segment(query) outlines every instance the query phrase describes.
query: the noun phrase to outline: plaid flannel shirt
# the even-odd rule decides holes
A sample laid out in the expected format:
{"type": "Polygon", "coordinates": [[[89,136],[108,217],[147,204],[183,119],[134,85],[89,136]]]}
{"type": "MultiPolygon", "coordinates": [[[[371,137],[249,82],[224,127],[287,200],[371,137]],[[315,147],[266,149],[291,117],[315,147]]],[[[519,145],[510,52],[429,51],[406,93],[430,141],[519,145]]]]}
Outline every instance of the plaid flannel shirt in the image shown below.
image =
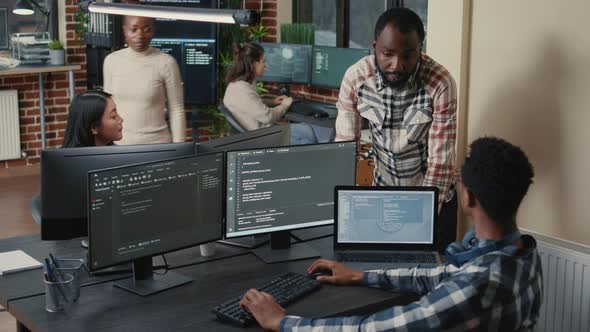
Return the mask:
{"type": "Polygon", "coordinates": [[[465,331],[469,330],[484,331],[531,331],[538,320],[542,297],[542,274],[540,258],[535,248],[536,244],[532,237],[525,235],[520,238],[526,247],[522,250],[515,246],[507,246],[501,250],[489,253],[471,260],[459,268],[449,265],[432,268],[395,269],[383,271],[367,271],[364,275],[364,283],[369,286],[401,291],[412,291],[424,296],[418,301],[404,306],[395,306],[371,315],[342,317],[319,319],[306,319],[288,315],[280,322],[281,331],[465,331]]]}
{"type": "Polygon", "coordinates": [[[360,139],[360,117],[367,119],[370,127],[375,155],[374,185],[415,186],[435,186],[439,188],[439,211],[443,202],[451,200],[454,192],[450,190],[454,180],[456,129],[456,84],[448,71],[423,53],[417,68],[406,84],[399,88],[391,88],[385,84],[381,75],[375,68],[375,58],[372,54],[362,59],[348,69],[341,84],[337,105],[338,111],[336,122],[336,141],[360,139]]]}

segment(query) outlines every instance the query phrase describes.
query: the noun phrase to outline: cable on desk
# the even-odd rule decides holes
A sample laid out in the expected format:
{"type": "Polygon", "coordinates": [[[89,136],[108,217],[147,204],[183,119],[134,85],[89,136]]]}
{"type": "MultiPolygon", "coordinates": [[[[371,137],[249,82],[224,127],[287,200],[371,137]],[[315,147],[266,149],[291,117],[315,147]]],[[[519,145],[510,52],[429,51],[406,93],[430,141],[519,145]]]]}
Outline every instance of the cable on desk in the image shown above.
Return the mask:
{"type": "Polygon", "coordinates": [[[324,238],[331,237],[334,235],[332,234],[325,234],[327,235],[322,235],[303,240],[300,242],[307,242],[320,239],[324,238]]]}
{"type": "MultiPolygon", "coordinates": [[[[169,270],[170,269],[166,259],[165,257],[166,256],[162,254],[161,256],[164,262],[163,268],[166,270],[162,273],[158,273],[154,271],[153,273],[156,274],[161,275],[165,275],[169,270]]],[[[156,270],[156,267],[154,267],[154,270],[156,270]]]]}

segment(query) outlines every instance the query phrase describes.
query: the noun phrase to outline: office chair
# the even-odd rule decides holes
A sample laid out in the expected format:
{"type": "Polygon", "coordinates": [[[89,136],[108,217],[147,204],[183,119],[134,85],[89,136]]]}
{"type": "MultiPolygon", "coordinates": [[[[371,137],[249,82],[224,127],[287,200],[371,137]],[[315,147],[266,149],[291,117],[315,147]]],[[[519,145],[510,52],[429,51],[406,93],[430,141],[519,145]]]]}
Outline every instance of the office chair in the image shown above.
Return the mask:
{"type": "Polygon", "coordinates": [[[32,197],[29,203],[29,209],[31,213],[33,220],[39,225],[41,225],[41,199],[40,195],[37,194],[32,197]]]}
{"type": "Polygon", "coordinates": [[[223,114],[225,118],[230,125],[232,130],[232,133],[242,133],[247,131],[235,118],[227,108],[223,104],[218,107],[220,111],[222,111],[223,114]]]}

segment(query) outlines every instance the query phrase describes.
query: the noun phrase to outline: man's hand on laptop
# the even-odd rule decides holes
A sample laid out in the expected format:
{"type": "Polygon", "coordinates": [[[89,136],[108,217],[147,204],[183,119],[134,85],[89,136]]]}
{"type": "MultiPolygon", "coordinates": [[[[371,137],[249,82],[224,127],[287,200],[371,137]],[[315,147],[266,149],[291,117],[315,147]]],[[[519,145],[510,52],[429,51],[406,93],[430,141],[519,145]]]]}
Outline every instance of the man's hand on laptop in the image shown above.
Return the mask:
{"type": "Polygon", "coordinates": [[[342,264],[334,261],[323,259],[319,259],[310,265],[307,271],[308,274],[313,274],[321,270],[330,271],[332,275],[324,274],[320,275],[315,279],[324,283],[329,283],[337,285],[358,285],[362,283],[363,276],[363,272],[351,269],[342,264]]]}

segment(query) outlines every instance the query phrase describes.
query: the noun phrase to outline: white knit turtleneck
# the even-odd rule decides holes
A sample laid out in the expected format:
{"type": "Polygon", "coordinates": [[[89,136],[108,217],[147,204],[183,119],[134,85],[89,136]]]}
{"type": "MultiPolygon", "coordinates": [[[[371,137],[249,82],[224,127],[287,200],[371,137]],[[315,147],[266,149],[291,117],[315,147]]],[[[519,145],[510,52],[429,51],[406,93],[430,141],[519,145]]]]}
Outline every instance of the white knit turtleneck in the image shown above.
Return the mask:
{"type": "Polygon", "coordinates": [[[104,90],[112,94],[118,111],[124,121],[123,126],[123,139],[116,144],[142,144],[176,142],[181,142],[185,140],[186,126],[181,78],[178,65],[173,57],[151,47],[141,53],[128,48],[111,53],[107,56],[103,64],[104,84],[104,90]],[[169,111],[170,130],[165,120],[165,113],[166,107],[169,111]]]}

